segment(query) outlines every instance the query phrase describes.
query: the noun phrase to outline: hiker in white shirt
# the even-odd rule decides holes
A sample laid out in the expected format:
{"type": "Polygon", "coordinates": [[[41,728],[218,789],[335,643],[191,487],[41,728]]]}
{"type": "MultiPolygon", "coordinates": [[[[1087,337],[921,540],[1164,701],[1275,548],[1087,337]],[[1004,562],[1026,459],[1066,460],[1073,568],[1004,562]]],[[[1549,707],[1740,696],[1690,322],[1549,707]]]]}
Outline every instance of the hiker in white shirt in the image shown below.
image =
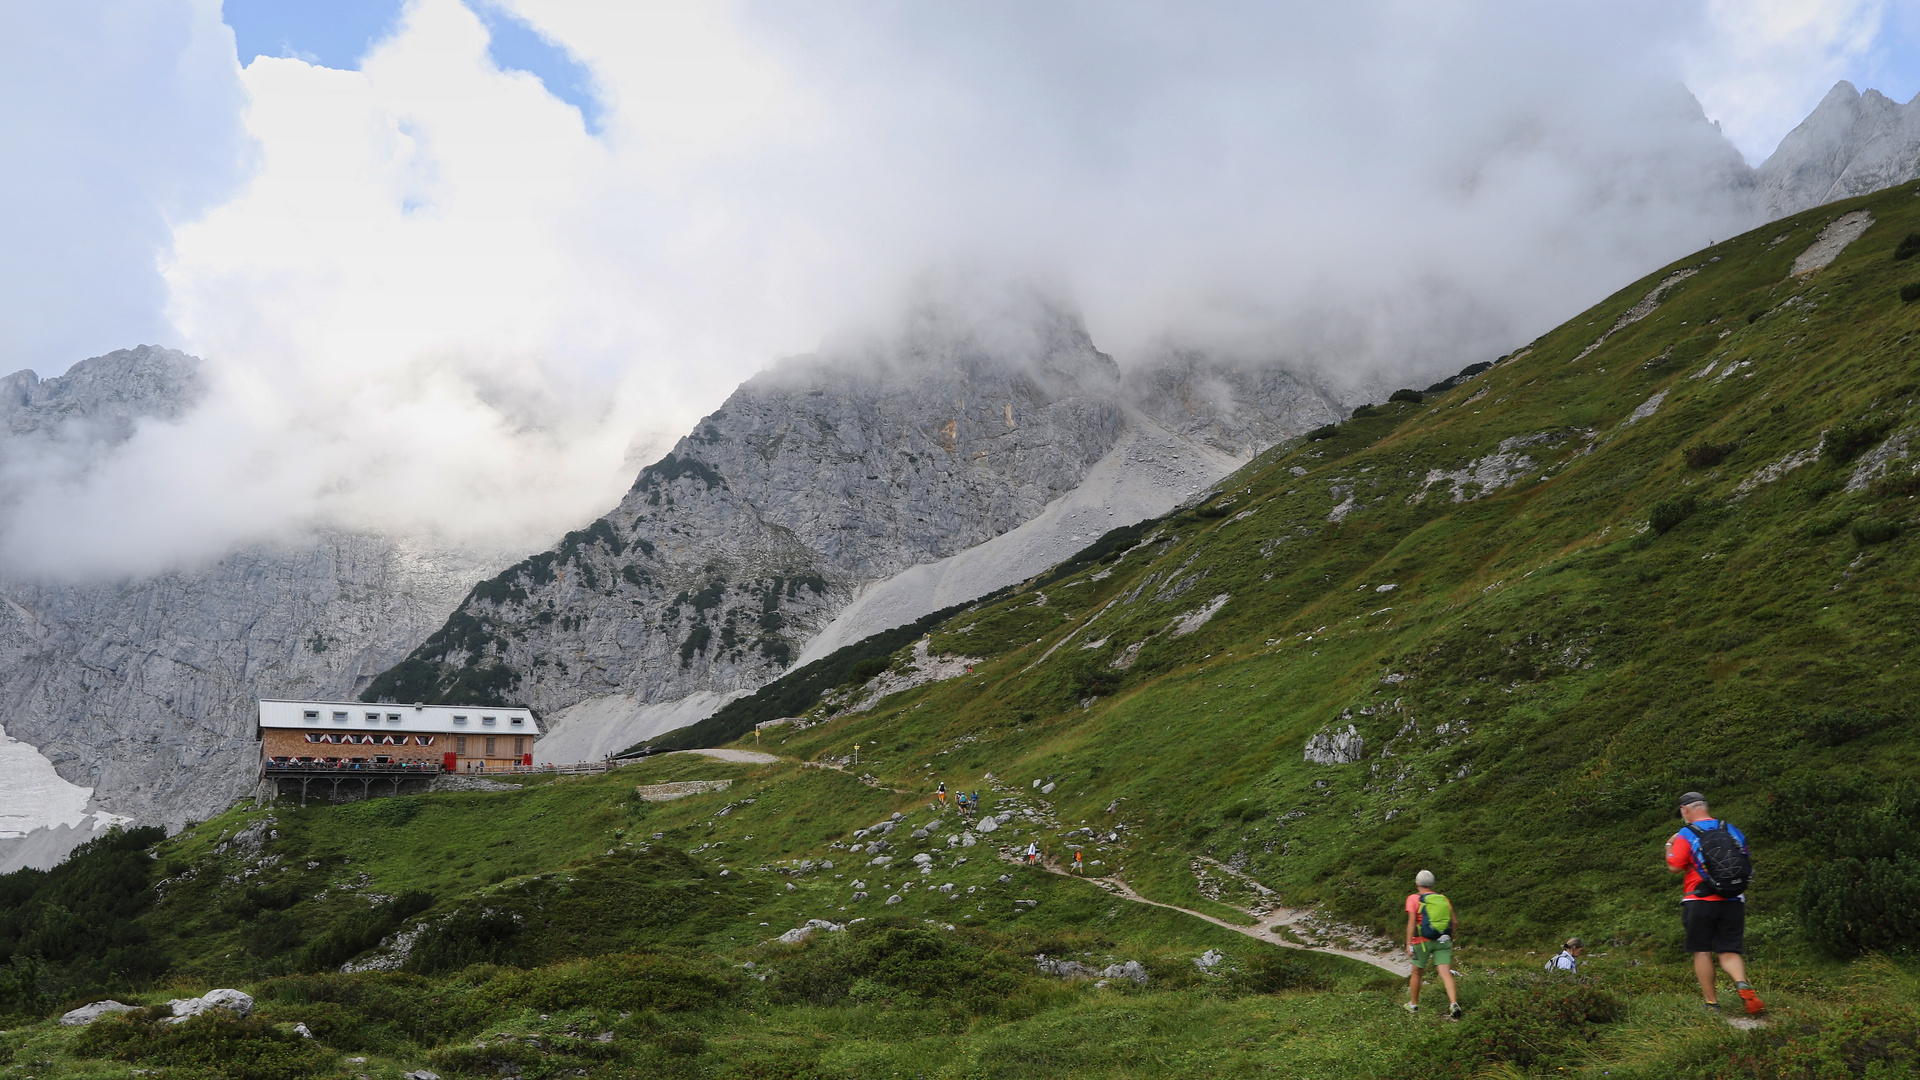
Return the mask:
{"type": "Polygon", "coordinates": [[[1567,940],[1563,950],[1550,959],[1545,966],[1547,971],[1556,971],[1577,972],[1578,961],[1584,952],[1584,944],[1580,938],[1574,937],[1567,940]]]}

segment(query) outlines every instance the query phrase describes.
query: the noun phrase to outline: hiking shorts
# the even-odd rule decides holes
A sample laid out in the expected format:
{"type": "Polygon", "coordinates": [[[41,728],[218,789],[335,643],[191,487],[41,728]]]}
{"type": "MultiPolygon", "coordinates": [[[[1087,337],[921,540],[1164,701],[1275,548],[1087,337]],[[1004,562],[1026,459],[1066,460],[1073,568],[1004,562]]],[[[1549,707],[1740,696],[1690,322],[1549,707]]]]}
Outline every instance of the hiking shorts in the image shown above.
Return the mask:
{"type": "Polygon", "coordinates": [[[1452,942],[1422,941],[1414,943],[1413,964],[1416,969],[1423,969],[1429,966],[1438,965],[1451,966],[1451,954],[1452,942]]]}
{"type": "Polygon", "coordinates": [[[1681,902],[1683,927],[1685,932],[1685,950],[1690,953],[1710,952],[1744,954],[1744,902],[1737,900],[1687,900],[1681,902]]]}

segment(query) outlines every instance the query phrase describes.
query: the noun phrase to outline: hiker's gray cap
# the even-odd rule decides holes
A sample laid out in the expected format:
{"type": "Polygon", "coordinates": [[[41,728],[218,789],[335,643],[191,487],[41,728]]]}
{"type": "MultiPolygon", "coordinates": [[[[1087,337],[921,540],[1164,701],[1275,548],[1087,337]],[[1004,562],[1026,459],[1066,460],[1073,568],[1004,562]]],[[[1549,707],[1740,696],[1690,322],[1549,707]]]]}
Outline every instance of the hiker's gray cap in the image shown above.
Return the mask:
{"type": "Polygon", "coordinates": [[[1584,948],[1584,944],[1581,938],[1577,937],[1572,937],[1566,941],[1565,946],[1568,949],[1584,948]]]}
{"type": "Polygon", "coordinates": [[[1704,795],[1696,791],[1689,791],[1680,796],[1679,805],[1683,807],[1693,804],[1703,804],[1707,801],[1704,795]]]}
{"type": "Polygon", "coordinates": [[[1433,888],[1435,884],[1435,877],[1431,871],[1427,870],[1421,870],[1416,875],[1415,882],[1417,887],[1433,888]]]}

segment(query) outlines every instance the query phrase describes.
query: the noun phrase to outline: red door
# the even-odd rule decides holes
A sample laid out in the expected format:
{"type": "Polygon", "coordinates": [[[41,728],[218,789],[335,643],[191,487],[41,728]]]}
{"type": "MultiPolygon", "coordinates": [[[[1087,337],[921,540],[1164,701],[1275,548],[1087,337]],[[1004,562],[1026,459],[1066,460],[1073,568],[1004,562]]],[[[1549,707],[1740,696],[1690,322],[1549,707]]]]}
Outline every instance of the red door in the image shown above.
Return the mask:
{"type": "Polygon", "coordinates": [[[455,752],[447,752],[443,754],[443,770],[450,773],[456,771],[457,767],[457,760],[455,752]]]}
{"type": "Polygon", "coordinates": [[[522,765],[529,767],[532,765],[532,755],[529,753],[523,755],[522,760],[522,765]]]}

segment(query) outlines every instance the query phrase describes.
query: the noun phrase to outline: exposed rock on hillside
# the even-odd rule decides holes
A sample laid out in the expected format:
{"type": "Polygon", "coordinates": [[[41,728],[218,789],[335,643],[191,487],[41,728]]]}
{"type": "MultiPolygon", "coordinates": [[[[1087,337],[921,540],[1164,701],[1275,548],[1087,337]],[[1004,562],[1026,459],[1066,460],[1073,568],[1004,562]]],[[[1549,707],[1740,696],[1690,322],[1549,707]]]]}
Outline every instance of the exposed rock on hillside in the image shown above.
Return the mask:
{"type": "Polygon", "coordinates": [[[1768,221],[1837,200],[1866,194],[1920,177],[1920,96],[1903,106],[1870,89],[1862,95],[1850,82],[1840,81],[1806,119],[1782,140],[1778,148],[1756,171],[1760,217],[1768,221]]]}
{"type": "MultiPolygon", "coordinates": [[[[253,702],[260,696],[349,697],[440,623],[470,585],[501,562],[458,552],[429,550],[374,536],[324,534],[301,546],[252,546],[205,566],[182,568],[139,580],[57,583],[0,578],[0,721],[8,735],[38,749],[72,786],[63,799],[31,798],[30,788],[0,779],[0,813],[16,836],[0,839],[0,864],[48,865],[121,814],[168,825],[212,815],[250,787],[257,748],[252,737],[253,702]],[[76,817],[65,804],[90,796],[89,812],[76,817]]],[[[0,381],[0,459],[57,441],[69,459],[109,453],[144,419],[174,419],[184,414],[203,393],[195,359],[170,350],[144,346],[83,361],[63,376],[42,380],[22,371],[0,381]]]]}
{"type": "Polygon", "coordinates": [[[729,697],[759,687],[802,659],[1032,575],[1116,527],[1164,512],[1274,440],[1337,417],[1333,397],[1290,375],[1231,371],[1183,358],[1145,374],[1136,409],[1113,361],[1097,351],[1077,319],[1045,309],[1016,335],[997,327],[991,337],[930,319],[884,348],[792,360],[748,382],[659,462],[646,468],[615,511],[477,588],[442,630],[367,692],[400,700],[512,698],[548,712],[554,734],[540,748],[548,760],[608,752],[703,715],[729,697]],[[697,696],[713,704],[704,711],[681,706],[697,696]]]}

